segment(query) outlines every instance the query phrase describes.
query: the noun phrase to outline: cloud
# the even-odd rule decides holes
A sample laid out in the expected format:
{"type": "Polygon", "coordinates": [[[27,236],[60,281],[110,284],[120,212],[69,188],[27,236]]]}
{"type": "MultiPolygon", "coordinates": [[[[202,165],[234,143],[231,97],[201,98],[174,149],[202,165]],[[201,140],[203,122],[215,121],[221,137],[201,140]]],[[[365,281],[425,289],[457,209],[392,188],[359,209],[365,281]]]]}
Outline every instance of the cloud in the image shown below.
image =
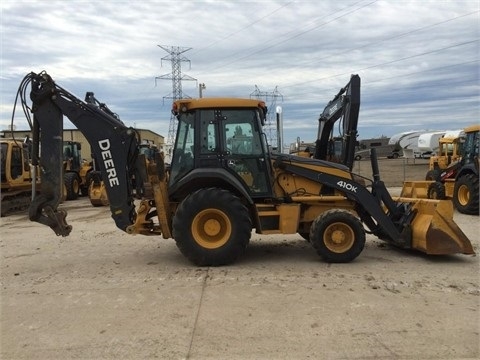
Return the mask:
{"type": "MultiPolygon", "coordinates": [[[[423,128],[435,129],[458,128],[479,121],[479,5],[471,1],[320,1],[273,1],[251,2],[216,1],[157,1],[137,2],[111,1],[95,2],[73,1],[6,1],[0,5],[2,34],[0,128],[9,126],[15,97],[20,81],[29,72],[47,70],[58,84],[82,98],[86,91],[91,91],[121,117],[127,125],[150,129],[167,137],[170,115],[172,84],[168,77],[172,70],[168,52],[157,45],[176,46],[186,49],[181,67],[182,73],[197,81],[182,81],[183,94],[198,97],[198,83],[206,83],[205,96],[249,97],[257,88],[266,93],[278,90],[277,104],[283,106],[287,144],[298,136],[307,141],[315,140],[319,113],[355,72],[362,78],[362,100],[358,134],[364,138],[423,128]]],[[[17,113],[16,128],[26,128],[27,124],[17,113]]]]}

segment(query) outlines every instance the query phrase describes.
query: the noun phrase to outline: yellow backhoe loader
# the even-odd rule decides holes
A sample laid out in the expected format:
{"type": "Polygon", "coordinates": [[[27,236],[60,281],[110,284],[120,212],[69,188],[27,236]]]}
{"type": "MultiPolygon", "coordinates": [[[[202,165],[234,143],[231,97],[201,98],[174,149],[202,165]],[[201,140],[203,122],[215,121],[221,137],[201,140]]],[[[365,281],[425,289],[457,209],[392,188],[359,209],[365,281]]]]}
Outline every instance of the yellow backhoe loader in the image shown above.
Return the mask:
{"type": "MultiPolygon", "coordinates": [[[[193,263],[199,266],[216,266],[233,263],[246,250],[253,230],[260,234],[299,234],[308,240],[317,253],[327,262],[350,262],[363,251],[367,231],[397,247],[417,250],[429,254],[475,254],[470,241],[452,219],[453,207],[449,201],[411,199],[407,201],[394,201],[379,176],[375,153],[371,153],[373,179],[361,178],[350,171],[349,165],[353,161],[354,147],[346,143],[346,165],[319,159],[270,152],[263,129],[268,109],[263,101],[248,99],[216,98],[186,99],[174,101],[172,111],[179,120],[172,160],[167,176],[162,157],[158,154],[155,162],[147,163],[138,152],[139,139],[136,131],[92,105],[84,102],[56,84],[46,72],[28,74],[22,83],[31,85],[30,98],[33,106],[22,106],[33,111],[34,162],[42,168],[42,192],[33,199],[29,212],[30,219],[52,228],[57,235],[67,236],[73,228],[66,222],[67,212],[60,207],[62,173],[61,142],[63,115],[67,116],[87,138],[97,159],[108,196],[112,217],[118,228],[128,233],[173,238],[180,251],[193,263]],[[132,177],[137,171],[146,173],[152,194],[135,206],[132,177]]],[[[355,74],[336,97],[344,100],[344,114],[357,121],[360,96],[360,78],[355,74]]],[[[323,144],[319,141],[315,150],[321,152],[323,144]]]]}

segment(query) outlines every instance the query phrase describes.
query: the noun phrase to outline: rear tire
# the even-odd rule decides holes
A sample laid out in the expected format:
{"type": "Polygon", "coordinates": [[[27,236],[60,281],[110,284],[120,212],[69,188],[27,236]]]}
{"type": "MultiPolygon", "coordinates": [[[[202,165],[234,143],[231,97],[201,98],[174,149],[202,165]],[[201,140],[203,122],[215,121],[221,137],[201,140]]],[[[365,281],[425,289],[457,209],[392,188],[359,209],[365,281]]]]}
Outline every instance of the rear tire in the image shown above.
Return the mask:
{"type": "Polygon", "coordinates": [[[478,177],[473,174],[467,174],[462,176],[456,180],[454,188],[453,201],[455,208],[460,212],[464,214],[475,215],[479,215],[479,181],[478,177]]]}
{"type": "Polygon", "coordinates": [[[72,172],[68,172],[64,174],[64,181],[66,189],[66,200],[74,200],[78,199],[80,190],[80,179],[76,173],[72,172]]]}
{"type": "Polygon", "coordinates": [[[445,191],[445,187],[443,183],[437,181],[429,185],[427,195],[429,199],[435,199],[442,200],[446,199],[445,191]]]}
{"type": "Polygon", "coordinates": [[[199,190],[191,194],[180,203],[173,219],[173,236],[181,253],[197,266],[219,266],[233,263],[245,250],[251,237],[252,227],[248,209],[243,205],[239,198],[226,190],[215,188],[209,188],[199,190]]]}
{"type": "Polygon", "coordinates": [[[325,212],[316,218],[312,225],[310,232],[310,241],[316,250],[318,255],[321,256],[324,261],[332,263],[345,263],[354,260],[362,251],[364,247],[366,238],[363,226],[359,219],[349,212],[345,210],[332,209],[325,212]]]}

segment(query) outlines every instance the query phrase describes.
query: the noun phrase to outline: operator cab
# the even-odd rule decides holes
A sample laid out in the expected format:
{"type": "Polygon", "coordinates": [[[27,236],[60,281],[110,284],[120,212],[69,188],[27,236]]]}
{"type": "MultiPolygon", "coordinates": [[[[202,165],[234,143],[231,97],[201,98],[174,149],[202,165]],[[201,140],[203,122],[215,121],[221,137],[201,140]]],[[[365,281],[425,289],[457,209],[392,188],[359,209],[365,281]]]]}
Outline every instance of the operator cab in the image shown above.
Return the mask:
{"type": "MultiPolygon", "coordinates": [[[[270,181],[270,163],[268,159],[268,147],[262,130],[267,110],[263,102],[257,100],[243,99],[196,99],[180,100],[174,103],[173,112],[177,115],[178,123],[177,133],[170,172],[170,187],[195,169],[200,169],[204,172],[210,169],[222,169],[228,172],[227,178],[232,177],[239,181],[252,198],[267,197],[271,196],[272,192],[270,181]]],[[[213,171],[210,176],[214,177],[219,172],[213,171]]]]}
{"type": "Polygon", "coordinates": [[[14,184],[17,183],[22,183],[26,180],[30,179],[30,168],[28,144],[15,141],[14,139],[9,141],[1,142],[1,153],[0,157],[1,167],[1,182],[4,183],[10,182],[14,184]]]}
{"type": "Polygon", "coordinates": [[[81,154],[81,145],[79,142],[67,141],[63,141],[63,149],[64,165],[66,168],[66,170],[79,171],[81,164],[82,157],[81,154]]]}
{"type": "Polygon", "coordinates": [[[479,151],[480,143],[480,134],[478,125],[473,125],[475,126],[468,127],[465,131],[466,136],[462,148],[463,157],[465,163],[473,163],[478,162],[479,151]]]}

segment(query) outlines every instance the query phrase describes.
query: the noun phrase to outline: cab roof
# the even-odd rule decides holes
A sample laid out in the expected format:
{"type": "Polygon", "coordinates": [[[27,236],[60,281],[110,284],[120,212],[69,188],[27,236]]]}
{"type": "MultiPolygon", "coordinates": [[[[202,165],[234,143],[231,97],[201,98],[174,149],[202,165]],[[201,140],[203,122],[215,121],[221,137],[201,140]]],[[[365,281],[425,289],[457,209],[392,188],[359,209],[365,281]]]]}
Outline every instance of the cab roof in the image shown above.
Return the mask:
{"type": "Polygon", "coordinates": [[[198,98],[196,99],[181,99],[174,101],[173,105],[173,109],[175,112],[179,111],[183,112],[195,109],[210,108],[266,108],[265,102],[261,100],[256,99],[234,98],[198,98]]]}
{"type": "Polygon", "coordinates": [[[474,124],[476,125],[471,125],[467,127],[464,129],[465,133],[477,132],[480,131],[480,124],[474,124]]]}

